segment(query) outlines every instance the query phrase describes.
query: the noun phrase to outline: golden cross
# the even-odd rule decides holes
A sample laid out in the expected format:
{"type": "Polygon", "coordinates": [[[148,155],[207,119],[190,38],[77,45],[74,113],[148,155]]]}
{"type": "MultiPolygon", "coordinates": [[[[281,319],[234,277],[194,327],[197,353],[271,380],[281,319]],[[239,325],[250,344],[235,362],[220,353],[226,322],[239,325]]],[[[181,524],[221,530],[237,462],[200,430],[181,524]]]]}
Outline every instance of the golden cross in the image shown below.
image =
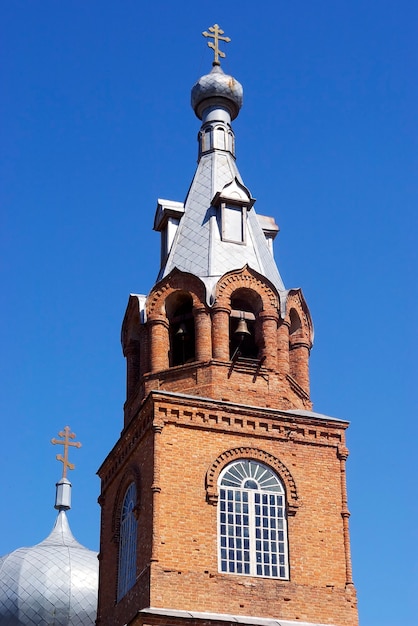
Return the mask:
{"type": "Polygon", "coordinates": [[[64,457],[60,454],[56,454],[56,459],[63,463],[63,471],[62,478],[66,478],[67,468],[73,470],[76,466],[68,461],[68,448],[71,446],[79,448],[83,445],[79,442],[73,442],[69,440],[76,437],[75,433],[70,433],[70,427],[66,426],[63,431],[61,431],[57,434],[64,439],[51,439],[51,444],[62,444],[64,447],[64,457]]]}
{"type": "Polygon", "coordinates": [[[210,33],[205,31],[201,34],[206,37],[213,37],[214,41],[209,41],[208,46],[214,50],[214,58],[213,65],[220,65],[219,57],[225,58],[225,53],[219,50],[219,41],[229,42],[232,40],[228,37],[223,37],[224,33],[217,23],[213,27],[209,27],[210,33]]]}

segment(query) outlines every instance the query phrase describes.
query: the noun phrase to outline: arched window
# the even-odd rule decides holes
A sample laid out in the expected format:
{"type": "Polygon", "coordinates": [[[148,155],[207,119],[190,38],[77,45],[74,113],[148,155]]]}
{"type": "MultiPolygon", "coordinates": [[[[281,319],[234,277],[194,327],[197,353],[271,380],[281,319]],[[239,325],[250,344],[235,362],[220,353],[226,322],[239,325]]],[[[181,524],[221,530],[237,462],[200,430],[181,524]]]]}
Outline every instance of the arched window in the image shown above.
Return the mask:
{"type": "Polygon", "coordinates": [[[242,459],[229,464],[220,474],[218,485],[219,490],[218,515],[219,572],[284,579],[289,578],[287,534],[284,488],[277,475],[267,466],[257,461],[249,459],[242,459]]]}
{"type": "Polygon", "coordinates": [[[120,521],[119,556],[117,598],[118,602],[131,589],[136,580],[136,563],[137,541],[137,521],[134,509],[136,506],[137,496],[135,483],[131,483],[126,491],[122,506],[120,521]]]}

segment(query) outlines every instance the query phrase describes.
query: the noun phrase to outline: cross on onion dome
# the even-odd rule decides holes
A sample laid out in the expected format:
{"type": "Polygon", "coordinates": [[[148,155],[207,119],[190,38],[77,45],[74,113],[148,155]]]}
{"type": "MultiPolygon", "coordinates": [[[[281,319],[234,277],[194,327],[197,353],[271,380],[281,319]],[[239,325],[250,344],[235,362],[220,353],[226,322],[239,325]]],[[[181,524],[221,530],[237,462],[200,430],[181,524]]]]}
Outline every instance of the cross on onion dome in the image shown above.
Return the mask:
{"type": "Polygon", "coordinates": [[[60,444],[64,446],[64,455],[57,454],[55,458],[63,463],[63,471],[62,478],[66,478],[67,468],[71,470],[75,468],[74,464],[68,461],[68,450],[70,446],[73,447],[79,448],[83,445],[79,442],[74,442],[69,440],[76,437],[75,433],[71,433],[71,430],[69,426],[66,426],[63,431],[59,431],[58,435],[64,439],[51,439],[51,444],[60,444]]]}
{"type": "Polygon", "coordinates": [[[213,65],[220,65],[219,57],[225,58],[225,53],[219,50],[219,40],[224,41],[227,43],[232,40],[228,37],[223,37],[224,31],[220,28],[218,24],[216,24],[208,29],[210,32],[205,31],[201,34],[206,37],[212,37],[214,41],[209,41],[207,46],[214,50],[214,58],[213,65]]]}

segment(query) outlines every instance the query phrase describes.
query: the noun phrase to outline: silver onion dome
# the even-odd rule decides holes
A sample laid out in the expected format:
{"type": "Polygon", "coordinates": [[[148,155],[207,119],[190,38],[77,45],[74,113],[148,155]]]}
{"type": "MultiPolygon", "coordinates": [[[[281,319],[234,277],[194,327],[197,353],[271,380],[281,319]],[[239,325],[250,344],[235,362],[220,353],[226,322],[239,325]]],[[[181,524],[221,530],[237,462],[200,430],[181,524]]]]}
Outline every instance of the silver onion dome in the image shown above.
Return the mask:
{"type": "Polygon", "coordinates": [[[242,105],[243,99],[243,87],[236,79],[231,76],[224,73],[220,65],[214,64],[210,73],[201,77],[195,84],[192,89],[191,96],[191,104],[198,118],[202,119],[204,110],[213,106],[222,106],[228,108],[231,116],[232,120],[236,118],[242,105]]]}
{"type": "Polygon", "coordinates": [[[75,467],[68,459],[68,450],[70,446],[81,447],[80,442],[72,442],[75,436],[67,425],[59,434],[63,439],[52,439],[51,443],[64,445],[64,455],[57,455],[57,459],[63,463],[63,476],[56,484],[55,508],[59,511],[53,529],[49,536],[40,543],[32,547],[18,549],[0,558],[0,625],[5,626],[93,626],[96,621],[98,589],[98,572],[99,566],[97,553],[82,546],[73,536],[65,512],[71,508],[71,484],[65,475],[67,470],[75,467]]]}
{"type": "Polygon", "coordinates": [[[33,547],[17,549],[0,559],[0,625],[5,626],[89,626],[95,624],[97,608],[98,580],[98,563],[97,554],[78,543],[71,532],[65,511],[61,510],[58,514],[52,533],[43,541],[33,547]]]}

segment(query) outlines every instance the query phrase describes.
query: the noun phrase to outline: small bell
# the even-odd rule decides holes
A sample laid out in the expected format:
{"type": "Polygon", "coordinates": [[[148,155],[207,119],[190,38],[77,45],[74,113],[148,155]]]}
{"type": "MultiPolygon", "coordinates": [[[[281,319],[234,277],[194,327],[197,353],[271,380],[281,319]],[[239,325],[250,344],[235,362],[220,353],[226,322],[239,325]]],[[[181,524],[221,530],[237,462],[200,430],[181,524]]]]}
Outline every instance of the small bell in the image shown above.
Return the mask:
{"type": "Polygon", "coordinates": [[[234,333],[234,334],[239,336],[242,340],[245,336],[250,336],[251,334],[248,328],[246,320],[243,318],[241,318],[234,333]]]}
{"type": "Polygon", "coordinates": [[[186,325],[183,323],[182,322],[179,326],[178,330],[176,331],[175,336],[183,340],[184,340],[186,336],[188,333],[187,332],[186,325]]]}

